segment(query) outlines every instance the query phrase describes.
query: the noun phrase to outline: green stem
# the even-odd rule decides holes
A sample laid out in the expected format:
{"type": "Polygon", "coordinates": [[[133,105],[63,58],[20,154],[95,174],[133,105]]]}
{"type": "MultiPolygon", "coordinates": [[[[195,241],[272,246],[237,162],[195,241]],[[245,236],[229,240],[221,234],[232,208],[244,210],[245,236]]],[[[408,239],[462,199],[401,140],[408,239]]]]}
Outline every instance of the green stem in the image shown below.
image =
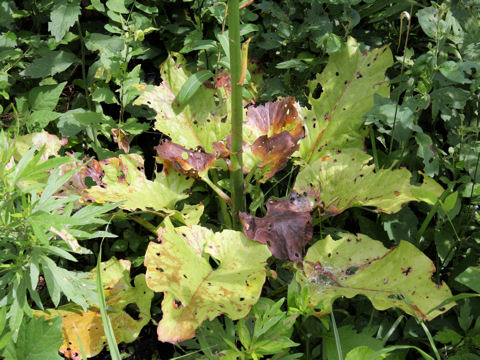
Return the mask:
{"type": "Polygon", "coordinates": [[[228,20],[229,36],[230,58],[231,84],[231,120],[232,124],[231,141],[231,150],[232,154],[230,155],[231,163],[232,203],[232,209],[233,229],[241,229],[238,213],[244,210],[244,189],[242,151],[242,126],[243,120],[242,91],[241,87],[237,84],[240,78],[241,68],[241,56],[240,33],[239,0],[228,0],[228,20]]]}
{"type": "Polygon", "coordinates": [[[436,360],[442,360],[442,359],[436,346],[433,338],[430,332],[423,321],[422,319],[420,322],[420,323],[429,341],[431,347],[435,355],[436,360]]]}
{"type": "MultiPolygon", "coordinates": [[[[227,202],[221,197],[217,197],[220,207],[221,213],[223,218],[223,222],[227,228],[231,229],[232,227],[232,221],[230,215],[228,211],[227,202]]],[[[212,178],[214,183],[218,183],[218,181],[219,181],[217,172],[214,170],[211,171],[212,178]]]]}
{"type": "Polygon", "coordinates": [[[451,192],[451,188],[449,186],[449,188],[445,190],[435,204],[430,210],[422,224],[418,232],[416,238],[416,242],[415,244],[417,247],[421,238],[425,232],[429,224],[438,210],[441,204],[451,192]]]}
{"type": "Polygon", "coordinates": [[[82,77],[87,105],[88,108],[91,112],[93,109],[89,93],[88,92],[87,80],[86,75],[86,71],[85,50],[85,43],[84,39],[80,22],[77,19],[77,26],[80,40],[81,44],[81,57],[82,61],[81,65],[82,69],[82,77]]]}
{"type": "Polygon", "coordinates": [[[334,334],[336,346],[338,357],[339,360],[343,360],[343,355],[340,338],[339,335],[333,311],[330,314],[331,319],[332,323],[332,326],[334,334]]]}

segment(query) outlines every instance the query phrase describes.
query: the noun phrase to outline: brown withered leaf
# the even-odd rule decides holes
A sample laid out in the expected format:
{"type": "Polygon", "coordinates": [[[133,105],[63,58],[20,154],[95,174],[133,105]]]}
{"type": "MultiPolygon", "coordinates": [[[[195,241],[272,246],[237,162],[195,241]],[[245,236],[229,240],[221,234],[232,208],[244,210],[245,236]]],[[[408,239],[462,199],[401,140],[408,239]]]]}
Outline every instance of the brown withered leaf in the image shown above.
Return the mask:
{"type": "Polygon", "coordinates": [[[245,235],[250,239],[267,245],[274,256],[279,259],[297,262],[302,261],[302,247],[306,246],[312,238],[313,232],[312,220],[310,212],[310,204],[306,196],[293,192],[289,199],[271,200],[267,201],[267,215],[262,219],[246,213],[239,213],[245,235]]]}
{"type": "Polygon", "coordinates": [[[291,135],[294,143],[301,139],[304,135],[303,125],[301,119],[298,114],[295,105],[295,97],[287,97],[287,98],[274,102],[270,102],[256,107],[250,106],[247,112],[247,121],[244,125],[247,131],[246,139],[250,138],[248,132],[252,132],[256,138],[263,135],[271,136],[286,131],[291,135]]]}
{"type": "Polygon", "coordinates": [[[261,160],[259,167],[265,170],[263,174],[262,180],[266,181],[286,165],[290,156],[298,149],[298,145],[287,131],[282,132],[271,137],[265,135],[261,136],[255,141],[251,147],[251,151],[257,158],[261,160]]]}
{"type": "Polygon", "coordinates": [[[126,132],[119,128],[115,128],[117,129],[111,129],[112,135],[113,133],[113,138],[114,142],[118,144],[120,150],[122,150],[126,153],[129,153],[130,147],[130,135],[126,132]]]}
{"type": "Polygon", "coordinates": [[[174,143],[168,140],[163,140],[155,149],[159,157],[171,163],[177,171],[191,177],[199,178],[198,174],[206,172],[211,167],[215,164],[216,158],[215,154],[206,153],[200,146],[196,150],[188,149],[180,145],[174,143]]]}

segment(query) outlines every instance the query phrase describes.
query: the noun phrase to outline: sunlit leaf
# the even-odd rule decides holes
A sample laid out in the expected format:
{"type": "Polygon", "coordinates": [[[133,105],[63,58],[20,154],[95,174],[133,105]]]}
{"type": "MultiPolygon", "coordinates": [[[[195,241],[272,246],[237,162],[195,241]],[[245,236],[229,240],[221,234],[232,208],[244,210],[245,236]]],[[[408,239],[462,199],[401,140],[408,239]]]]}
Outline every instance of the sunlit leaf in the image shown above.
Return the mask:
{"type": "Polygon", "coordinates": [[[213,143],[225,138],[230,131],[230,125],[227,115],[227,102],[226,95],[221,93],[221,89],[208,88],[201,84],[187,104],[181,107],[178,97],[181,89],[191,75],[186,69],[186,62],[182,55],[173,52],[161,66],[161,74],[163,81],[159,86],[146,86],[145,84],[136,86],[144,92],[134,103],[134,105],[147,105],[157,112],[154,128],[169,136],[173,142],[190,149],[201,145],[207,152],[213,153],[213,143]]]}
{"type": "Polygon", "coordinates": [[[411,173],[405,169],[392,170],[384,169],[374,172],[374,165],[369,165],[372,156],[364,153],[344,153],[339,150],[336,154],[327,154],[301,170],[297,178],[293,189],[299,193],[306,193],[314,207],[318,207],[327,215],[336,215],[351,207],[366,206],[375,207],[377,211],[392,213],[399,211],[402,205],[410,201],[424,201],[433,205],[444,190],[432,179],[425,176],[424,183],[418,186],[410,184],[411,173]]]}
{"type": "Polygon", "coordinates": [[[208,169],[214,165],[216,160],[216,155],[204,152],[201,147],[195,150],[189,149],[174,143],[168,140],[163,140],[155,149],[159,157],[169,162],[180,173],[197,178],[199,173],[204,173],[208,171],[208,169]]]}
{"type": "MultiPolygon", "coordinates": [[[[107,306],[110,308],[109,315],[112,323],[116,341],[129,343],[134,341],[138,336],[141,330],[150,320],[150,305],[154,293],[147,287],[144,274],[136,275],[134,282],[135,286],[130,285],[130,261],[112,258],[106,262],[102,262],[102,281],[105,293],[107,306]],[[138,310],[138,319],[134,319],[123,310],[130,304],[135,304],[138,310]]],[[[63,340],[59,350],[67,358],[76,360],[82,359],[79,340],[80,340],[87,357],[92,357],[96,355],[102,350],[106,343],[100,312],[97,307],[92,307],[85,311],[79,306],[72,304],[68,304],[55,309],[50,309],[43,311],[34,310],[34,314],[38,317],[55,318],[61,315],[63,340]]],[[[95,278],[96,269],[92,269],[91,278],[95,278]]]]}
{"type": "Polygon", "coordinates": [[[430,320],[450,309],[454,304],[448,304],[428,314],[429,310],[452,296],[451,291],[445,283],[437,284],[430,279],[436,268],[428,257],[411,244],[405,241],[401,241],[398,247],[387,249],[380,242],[360,234],[356,235],[350,234],[338,240],[334,240],[329,236],[310,247],[303,261],[303,269],[297,270],[297,280],[303,287],[307,286],[312,306],[318,310],[317,315],[322,315],[330,313],[332,309],[332,303],[339,297],[351,298],[357,295],[363,295],[369,298],[375,308],[379,310],[383,310],[394,307],[399,308],[409,314],[426,320],[430,320]]]}
{"type": "Polygon", "coordinates": [[[374,93],[385,97],[389,97],[389,88],[385,80],[385,70],[393,64],[391,50],[387,46],[369,51],[361,52],[358,44],[353,38],[349,38],[340,51],[331,54],[329,61],[323,72],[314,80],[309,82],[308,86],[310,90],[309,99],[313,109],[299,108],[299,115],[303,118],[305,130],[305,138],[300,141],[300,156],[308,164],[320,158],[329,150],[346,149],[351,148],[357,150],[363,148],[363,135],[361,128],[363,123],[362,116],[374,106],[374,93]]]}
{"type": "Polygon", "coordinates": [[[143,168],[143,158],[136,154],[131,154],[127,155],[120,155],[119,158],[111,158],[99,163],[104,174],[97,174],[98,178],[101,183],[86,190],[86,198],[100,203],[107,202],[124,202],[118,206],[127,210],[146,209],[162,210],[166,208],[173,209],[174,204],[188,196],[183,192],[192,185],[194,179],[188,179],[184,176],[166,167],[163,172],[156,174],[155,180],[151,181],[146,178],[143,168]]]}
{"type": "Polygon", "coordinates": [[[197,225],[175,228],[168,219],[165,219],[166,228],[160,235],[159,243],[150,242],[145,257],[147,285],[156,292],[165,292],[162,304],[163,317],[158,326],[158,337],[160,341],[174,343],[195,337],[195,329],[206,319],[213,319],[223,313],[233,319],[240,319],[248,313],[251,306],[257,302],[265,279],[265,263],[270,254],[266,246],[250,241],[240,232],[228,230],[218,233],[197,225]]]}
{"type": "Polygon", "coordinates": [[[275,200],[269,200],[266,205],[267,211],[265,218],[259,218],[249,214],[244,213],[240,213],[240,217],[246,236],[251,239],[260,243],[267,245],[273,256],[279,259],[294,261],[301,261],[303,257],[302,254],[302,248],[308,244],[312,237],[313,233],[312,220],[310,212],[310,206],[306,197],[296,194],[294,191],[289,199],[275,200]]]}

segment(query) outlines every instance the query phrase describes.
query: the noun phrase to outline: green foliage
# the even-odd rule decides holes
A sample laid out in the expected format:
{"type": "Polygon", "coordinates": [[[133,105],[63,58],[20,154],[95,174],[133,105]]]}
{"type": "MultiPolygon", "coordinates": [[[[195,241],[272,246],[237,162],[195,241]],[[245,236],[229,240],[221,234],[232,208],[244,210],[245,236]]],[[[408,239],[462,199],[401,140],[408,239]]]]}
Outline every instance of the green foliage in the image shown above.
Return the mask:
{"type": "Polygon", "coordinates": [[[182,277],[174,285],[161,287],[141,321],[143,330],[127,331],[134,344],[120,347],[121,356],[222,359],[336,359],[340,350],[345,359],[479,359],[479,324],[478,273],[480,214],[479,75],[480,67],[478,1],[334,0],[243,1],[238,26],[241,43],[248,43],[248,60],[241,92],[244,107],[243,142],[232,152],[231,115],[230,104],[231,19],[225,2],[214,0],[62,0],[16,1],[0,1],[0,124],[5,132],[0,138],[0,356],[23,359],[41,350],[40,358],[58,358],[59,345],[66,357],[92,356],[103,348],[103,332],[94,352],[85,353],[91,344],[85,339],[83,351],[75,332],[77,321],[62,325],[75,344],[74,352],[52,340],[30,347],[20,335],[35,339],[53,330],[31,314],[41,310],[65,311],[69,319],[84,312],[103,328],[95,307],[97,299],[91,272],[103,237],[102,251],[132,264],[132,272],[122,271],[125,284],[135,283],[127,307],[110,301],[111,289],[105,289],[107,308],[114,330],[126,320],[147,289],[143,265],[154,259],[169,274],[176,274],[177,256],[164,257],[176,246],[191,257],[189,278],[207,268],[206,277],[223,273],[221,288],[239,287],[241,282],[230,263],[247,264],[265,247],[231,231],[233,192],[249,212],[243,232],[299,263],[276,259],[262,260],[255,301],[243,306],[240,315],[214,305],[228,303],[229,296],[213,294],[215,301],[195,295],[202,305],[189,307],[203,316],[179,323],[196,330],[196,337],[174,348],[166,344],[155,354],[157,334],[149,320],[174,328],[173,314],[183,311],[173,299],[189,297],[192,285],[182,277]],[[421,287],[443,295],[429,302],[413,291],[419,279],[396,286],[394,298],[383,299],[389,310],[378,309],[377,283],[409,262],[413,269],[423,266],[421,287]],[[311,268],[327,277],[337,270],[352,273],[346,278],[366,277],[360,286],[336,286],[334,296],[321,295],[333,289],[304,279],[311,268]],[[344,259],[311,255],[323,244],[337,245],[354,256],[365,255],[359,267],[344,259]],[[242,154],[245,182],[233,191],[228,178],[238,156],[242,154]],[[356,251],[350,234],[365,234],[372,249],[356,251]],[[194,246],[213,242],[230,254],[220,260],[208,249],[194,246]],[[430,322],[407,317],[399,309],[420,317],[415,305],[430,322]],[[404,252],[402,264],[384,261],[404,252]],[[327,317],[316,316],[334,310],[336,323],[327,317]],[[115,210],[105,233],[106,213],[115,210]],[[237,256],[235,244],[247,250],[237,256]],[[160,255],[150,249],[161,247],[160,255]]]}

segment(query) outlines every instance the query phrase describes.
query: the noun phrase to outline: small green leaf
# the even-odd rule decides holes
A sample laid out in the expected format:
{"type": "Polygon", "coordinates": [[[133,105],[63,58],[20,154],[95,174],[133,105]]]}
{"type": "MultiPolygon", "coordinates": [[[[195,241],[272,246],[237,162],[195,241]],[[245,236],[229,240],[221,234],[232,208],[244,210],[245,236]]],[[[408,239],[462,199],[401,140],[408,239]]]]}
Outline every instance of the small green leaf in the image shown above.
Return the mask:
{"type": "Polygon", "coordinates": [[[183,85],[178,94],[177,99],[181,107],[184,107],[189,101],[203,83],[215,75],[209,70],[202,70],[190,76],[186,82],[183,85]]]}
{"type": "Polygon", "coordinates": [[[125,0],[108,0],[106,4],[108,8],[112,11],[125,14],[128,14],[129,11],[128,10],[125,6],[125,0]]]}
{"type": "Polygon", "coordinates": [[[458,196],[458,192],[456,191],[447,196],[447,197],[444,202],[441,202],[442,209],[446,212],[448,212],[453,209],[457,201],[458,196]]]}
{"type": "Polygon", "coordinates": [[[434,337],[435,340],[443,344],[447,344],[452,343],[450,344],[455,345],[459,343],[463,338],[462,336],[455,331],[447,328],[436,333],[434,337]]]}
{"type": "Polygon", "coordinates": [[[48,24],[48,30],[55,36],[55,40],[58,42],[62,39],[71,26],[73,26],[81,13],[80,0],[74,0],[70,1],[64,0],[56,1],[55,0],[53,9],[51,13],[51,20],[48,24]]]}
{"type": "Polygon", "coordinates": [[[455,280],[460,283],[470,288],[476,292],[480,294],[480,266],[470,266],[463,272],[456,277],[455,280]]]}

